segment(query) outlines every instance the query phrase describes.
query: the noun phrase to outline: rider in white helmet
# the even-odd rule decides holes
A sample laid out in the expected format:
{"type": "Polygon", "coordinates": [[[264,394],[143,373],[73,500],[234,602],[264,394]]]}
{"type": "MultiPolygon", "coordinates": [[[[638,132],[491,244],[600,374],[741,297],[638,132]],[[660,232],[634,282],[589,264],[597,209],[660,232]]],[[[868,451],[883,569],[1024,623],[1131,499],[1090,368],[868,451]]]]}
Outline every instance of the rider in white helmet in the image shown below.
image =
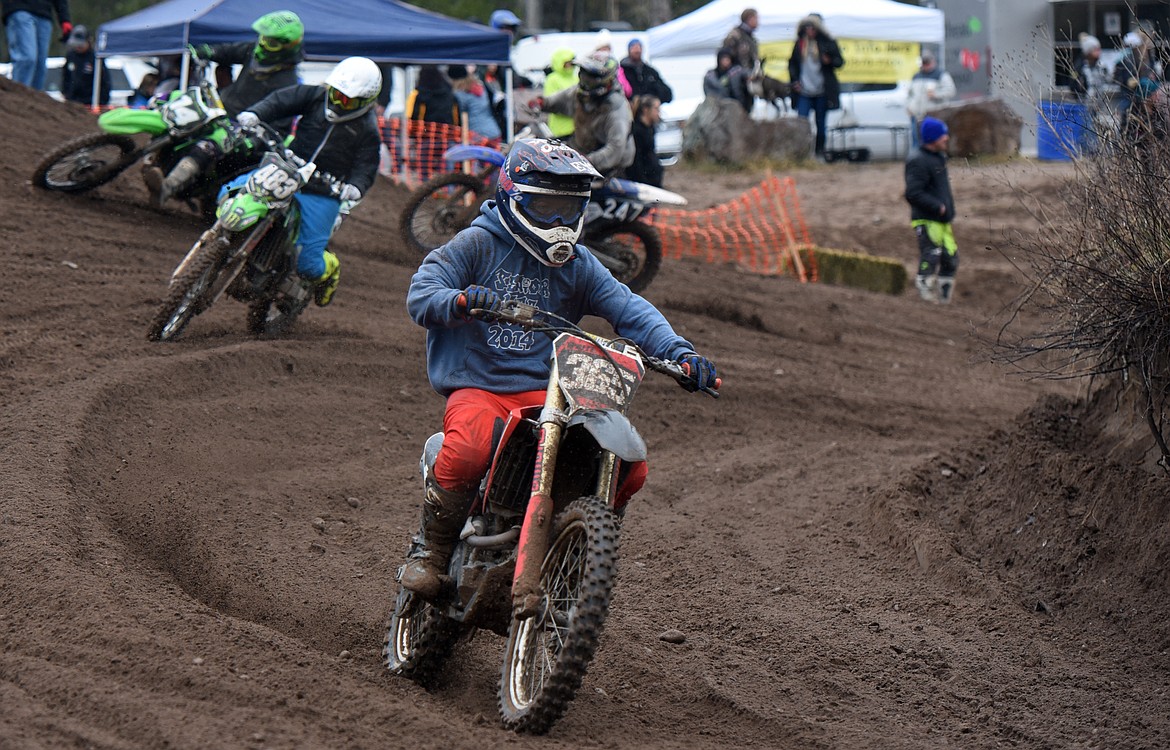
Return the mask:
{"type": "Polygon", "coordinates": [[[239,124],[252,128],[260,121],[270,122],[294,115],[301,116],[291,148],[299,157],[316,162],[317,174],[296,196],[301,208],[302,218],[297,271],[303,279],[316,284],[315,301],[319,306],[329,305],[339,282],[339,260],[334,253],[326,249],[342,201],[358,202],[375,182],[379,160],[380,136],[374,107],[382,84],[382,73],[374,61],[361,57],[352,57],[339,62],[321,86],[297,85],[275,92],[237,117],[239,124]]]}

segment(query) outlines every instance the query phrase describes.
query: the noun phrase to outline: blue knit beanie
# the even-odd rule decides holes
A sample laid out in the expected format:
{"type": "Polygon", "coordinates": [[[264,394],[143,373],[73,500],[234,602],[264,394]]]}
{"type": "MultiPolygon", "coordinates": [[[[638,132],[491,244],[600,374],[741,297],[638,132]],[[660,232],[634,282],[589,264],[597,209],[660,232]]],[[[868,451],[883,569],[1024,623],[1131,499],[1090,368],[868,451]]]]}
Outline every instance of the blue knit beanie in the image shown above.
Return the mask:
{"type": "Polygon", "coordinates": [[[921,141],[924,145],[933,143],[948,133],[948,129],[945,123],[935,118],[927,117],[922,120],[920,128],[921,141]]]}

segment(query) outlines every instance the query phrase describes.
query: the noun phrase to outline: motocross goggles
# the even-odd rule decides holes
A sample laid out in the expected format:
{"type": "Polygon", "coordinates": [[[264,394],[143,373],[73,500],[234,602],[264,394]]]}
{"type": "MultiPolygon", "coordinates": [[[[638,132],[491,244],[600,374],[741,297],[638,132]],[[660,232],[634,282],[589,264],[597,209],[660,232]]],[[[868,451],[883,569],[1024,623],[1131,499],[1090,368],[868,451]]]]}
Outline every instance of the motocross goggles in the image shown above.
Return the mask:
{"type": "Polygon", "coordinates": [[[376,99],[376,96],[364,97],[352,97],[348,96],[332,86],[328,88],[328,102],[330,106],[337,110],[346,111],[352,111],[368,105],[376,99]]]}
{"type": "Polygon", "coordinates": [[[278,52],[297,48],[301,43],[301,39],[293,40],[288,40],[267,36],[260,36],[258,40],[258,46],[265,51],[270,52],[278,52]]]}
{"type": "Polygon", "coordinates": [[[534,192],[530,186],[515,198],[515,202],[524,216],[532,225],[545,229],[561,226],[573,226],[579,221],[585,210],[589,195],[566,195],[562,193],[552,193],[534,192]]]}

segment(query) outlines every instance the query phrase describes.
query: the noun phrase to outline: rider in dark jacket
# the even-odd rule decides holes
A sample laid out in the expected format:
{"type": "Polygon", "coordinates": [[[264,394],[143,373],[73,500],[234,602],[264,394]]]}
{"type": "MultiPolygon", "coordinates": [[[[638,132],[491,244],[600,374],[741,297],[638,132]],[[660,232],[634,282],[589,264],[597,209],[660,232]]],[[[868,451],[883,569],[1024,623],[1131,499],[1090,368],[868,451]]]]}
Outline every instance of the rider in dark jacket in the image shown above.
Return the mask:
{"type": "MultiPolygon", "coordinates": [[[[257,18],[252,27],[258,34],[257,42],[214,45],[204,45],[194,48],[195,56],[224,66],[241,65],[242,69],[236,80],[221,91],[224,107],[232,118],[273,92],[299,83],[297,65],[303,58],[304,25],[292,11],[276,11],[257,18]]],[[[193,145],[188,155],[181,159],[165,177],[159,167],[148,164],[144,171],[144,177],[160,205],[185,188],[214,164],[234,149],[247,148],[245,144],[226,130],[220,129],[193,145]]],[[[284,134],[292,128],[292,117],[269,123],[284,134]]]]}
{"type": "MultiPolygon", "coordinates": [[[[316,163],[317,171],[307,185],[295,195],[302,214],[297,271],[302,278],[316,285],[315,301],[320,307],[329,304],[339,282],[339,259],[326,249],[343,201],[353,204],[360,200],[374,183],[379,163],[381,141],[374,107],[382,82],[382,71],[369,58],[353,57],[340,61],[321,86],[298,85],[277,91],[238,116],[239,125],[252,128],[260,122],[300,115],[300,119],[291,149],[299,158],[316,163]]],[[[245,175],[232,185],[247,180],[245,175]]]]}
{"type": "Polygon", "coordinates": [[[583,154],[604,178],[620,176],[633,162],[635,157],[635,145],[632,134],[633,117],[629,104],[616,80],[617,62],[612,57],[600,62],[591,58],[578,61],[578,86],[562,90],[545,99],[543,105],[544,111],[572,116],[574,120],[574,130],[571,140],[572,146],[583,154]]]}

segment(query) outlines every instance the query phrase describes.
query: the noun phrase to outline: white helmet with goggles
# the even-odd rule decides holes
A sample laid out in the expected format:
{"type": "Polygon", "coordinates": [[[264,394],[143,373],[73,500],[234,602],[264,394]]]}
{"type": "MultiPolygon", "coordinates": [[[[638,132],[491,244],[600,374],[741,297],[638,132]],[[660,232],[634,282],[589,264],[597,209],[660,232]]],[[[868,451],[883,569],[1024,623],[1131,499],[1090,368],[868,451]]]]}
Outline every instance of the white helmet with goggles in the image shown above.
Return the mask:
{"type": "Polygon", "coordinates": [[[381,89],[382,81],[382,72],[372,60],[362,57],[352,57],[343,60],[331,71],[325,81],[327,89],[325,105],[325,116],[331,122],[341,122],[351,120],[364,115],[374,104],[381,89]]]}
{"type": "Polygon", "coordinates": [[[546,266],[561,267],[571,259],[583,229],[591,182],[602,177],[588,160],[574,149],[557,140],[521,139],[512,145],[500,172],[496,194],[497,208],[504,226],[520,245],[546,266]]]}

